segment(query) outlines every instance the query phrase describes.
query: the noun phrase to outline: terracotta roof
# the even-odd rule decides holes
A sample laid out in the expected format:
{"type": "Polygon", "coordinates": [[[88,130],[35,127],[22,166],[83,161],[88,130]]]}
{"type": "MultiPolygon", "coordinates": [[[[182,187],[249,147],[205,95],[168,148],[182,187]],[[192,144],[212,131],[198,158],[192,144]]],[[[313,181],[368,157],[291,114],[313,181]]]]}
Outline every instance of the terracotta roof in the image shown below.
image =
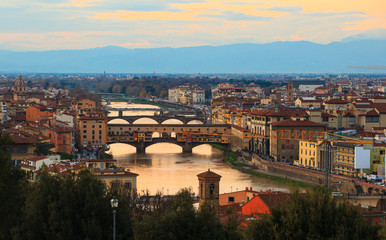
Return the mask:
{"type": "Polygon", "coordinates": [[[48,156],[37,156],[35,157],[31,157],[33,158],[26,159],[26,161],[34,161],[34,162],[49,158],[48,156]]]}
{"type": "Polygon", "coordinates": [[[348,101],[341,99],[331,99],[324,102],[327,104],[345,104],[349,103],[348,101]]]}
{"type": "Polygon", "coordinates": [[[337,116],[327,113],[322,113],[322,117],[335,117],[337,116]]]}
{"type": "Polygon", "coordinates": [[[277,122],[271,123],[272,126],[284,126],[305,127],[324,127],[327,125],[317,123],[312,121],[307,120],[299,121],[294,120],[290,119],[288,119],[286,120],[279,121],[277,122]]]}
{"type": "Polygon", "coordinates": [[[209,168],[208,171],[198,174],[197,177],[202,178],[221,178],[221,176],[211,171],[210,170],[209,168]]]}
{"type": "Polygon", "coordinates": [[[386,113],[386,103],[375,103],[373,104],[376,109],[379,113],[384,114],[386,113]]]}
{"type": "Polygon", "coordinates": [[[17,144],[35,144],[39,143],[39,140],[36,139],[31,137],[27,137],[20,135],[11,134],[9,135],[12,141],[17,144]]]}
{"type": "Polygon", "coordinates": [[[248,132],[250,131],[237,125],[231,125],[231,127],[243,132],[248,132]]]}
{"type": "Polygon", "coordinates": [[[379,116],[378,112],[374,110],[370,110],[372,111],[369,111],[364,115],[369,116],[379,116]]]}
{"type": "Polygon", "coordinates": [[[290,198],[290,194],[284,193],[266,193],[264,194],[260,194],[257,196],[255,197],[258,197],[265,203],[267,207],[271,209],[272,207],[276,206],[281,203],[288,200],[290,198]]]}

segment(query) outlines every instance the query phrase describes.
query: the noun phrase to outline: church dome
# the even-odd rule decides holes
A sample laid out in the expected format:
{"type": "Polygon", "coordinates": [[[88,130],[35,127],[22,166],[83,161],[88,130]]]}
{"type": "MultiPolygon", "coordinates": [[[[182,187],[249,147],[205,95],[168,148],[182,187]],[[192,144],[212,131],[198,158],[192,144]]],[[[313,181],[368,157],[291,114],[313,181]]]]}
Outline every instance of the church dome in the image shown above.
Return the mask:
{"type": "Polygon", "coordinates": [[[24,81],[23,79],[22,81],[22,77],[23,76],[19,75],[19,79],[15,82],[15,87],[26,87],[26,85],[24,81]]]}

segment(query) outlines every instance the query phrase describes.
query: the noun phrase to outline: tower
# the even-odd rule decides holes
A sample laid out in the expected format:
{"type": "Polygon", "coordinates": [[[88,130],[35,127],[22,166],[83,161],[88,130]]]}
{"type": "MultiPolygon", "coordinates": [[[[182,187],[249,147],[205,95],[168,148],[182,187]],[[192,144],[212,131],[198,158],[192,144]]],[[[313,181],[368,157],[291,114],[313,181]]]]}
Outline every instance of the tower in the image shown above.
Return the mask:
{"type": "Polygon", "coordinates": [[[276,101],[277,105],[281,105],[281,90],[280,89],[276,89],[276,101]]]}
{"type": "Polygon", "coordinates": [[[217,211],[218,211],[219,207],[219,184],[221,176],[213,172],[208,169],[208,171],[201,173],[197,175],[199,182],[199,206],[201,207],[205,203],[206,203],[213,209],[217,211]]]}
{"type": "Polygon", "coordinates": [[[288,98],[289,102],[293,103],[294,100],[293,95],[293,83],[294,82],[290,81],[288,83],[288,98]]]}

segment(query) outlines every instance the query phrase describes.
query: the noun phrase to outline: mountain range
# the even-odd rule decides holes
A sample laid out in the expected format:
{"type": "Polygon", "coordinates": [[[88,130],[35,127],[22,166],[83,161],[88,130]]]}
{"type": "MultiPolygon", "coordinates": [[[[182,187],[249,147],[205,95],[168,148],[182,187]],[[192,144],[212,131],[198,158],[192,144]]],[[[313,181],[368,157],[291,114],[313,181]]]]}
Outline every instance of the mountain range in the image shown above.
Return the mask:
{"type": "Polygon", "coordinates": [[[121,73],[150,73],[154,71],[158,73],[339,73],[362,72],[385,73],[381,70],[348,69],[347,66],[386,66],[386,40],[359,40],[348,42],[334,42],[327,44],[319,44],[305,41],[289,42],[277,42],[261,44],[235,44],[219,46],[206,46],[174,48],[130,49],[112,46],[79,50],[61,50],[17,52],[4,50],[0,50],[0,72],[71,73],[121,73]]]}

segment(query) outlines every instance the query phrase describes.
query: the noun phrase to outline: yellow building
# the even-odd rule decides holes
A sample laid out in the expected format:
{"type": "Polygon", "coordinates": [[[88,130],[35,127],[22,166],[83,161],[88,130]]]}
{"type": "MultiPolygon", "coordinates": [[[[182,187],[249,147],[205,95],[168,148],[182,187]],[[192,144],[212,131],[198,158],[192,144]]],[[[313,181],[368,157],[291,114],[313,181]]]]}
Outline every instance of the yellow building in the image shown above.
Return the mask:
{"type": "Polygon", "coordinates": [[[386,143],[375,143],[374,142],[373,147],[370,152],[370,169],[365,173],[375,173],[378,175],[385,175],[385,157],[386,143]]]}
{"type": "Polygon", "coordinates": [[[308,167],[320,168],[320,160],[317,153],[317,147],[318,143],[315,141],[299,141],[299,159],[293,163],[296,165],[300,165],[308,167]]]}
{"type": "Polygon", "coordinates": [[[351,144],[338,143],[334,143],[334,147],[336,147],[335,152],[335,173],[336,171],[339,175],[340,174],[353,177],[358,175],[358,173],[356,169],[355,168],[355,145],[351,144]]]}
{"type": "Polygon", "coordinates": [[[136,192],[137,186],[137,182],[136,177],[137,179],[138,174],[130,172],[120,168],[110,168],[108,169],[93,169],[92,171],[93,175],[97,176],[102,182],[104,185],[106,189],[117,188],[122,188],[127,191],[131,192],[132,194],[136,192]]]}

